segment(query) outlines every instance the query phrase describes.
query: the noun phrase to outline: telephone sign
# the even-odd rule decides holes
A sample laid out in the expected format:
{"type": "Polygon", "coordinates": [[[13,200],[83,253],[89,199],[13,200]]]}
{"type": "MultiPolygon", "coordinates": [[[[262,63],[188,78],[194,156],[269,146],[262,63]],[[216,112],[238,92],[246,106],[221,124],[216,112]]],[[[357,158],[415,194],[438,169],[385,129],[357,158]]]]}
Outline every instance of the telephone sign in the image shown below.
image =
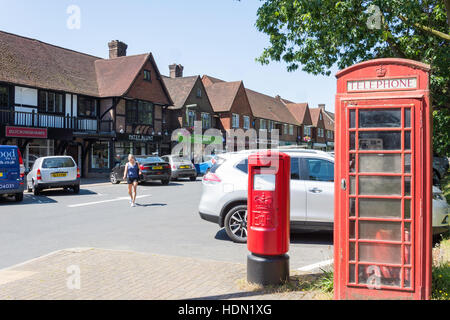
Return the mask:
{"type": "Polygon", "coordinates": [[[337,73],[338,91],[336,97],[335,196],[335,299],[429,299],[431,286],[431,206],[432,174],[431,125],[429,95],[429,66],[415,61],[400,59],[377,59],[357,64],[337,73]]]}

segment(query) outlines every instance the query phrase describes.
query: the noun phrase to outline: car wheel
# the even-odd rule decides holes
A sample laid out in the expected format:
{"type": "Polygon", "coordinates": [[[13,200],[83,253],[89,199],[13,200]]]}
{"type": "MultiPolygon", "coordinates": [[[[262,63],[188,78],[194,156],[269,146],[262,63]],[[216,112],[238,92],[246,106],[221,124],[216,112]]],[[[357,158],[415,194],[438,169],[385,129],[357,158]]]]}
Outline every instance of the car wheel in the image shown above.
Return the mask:
{"type": "Polygon", "coordinates": [[[247,243],[247,205],[240,205],[233,208],[229,211],[225,217],[225,229],[227,234],[232,241],[239,243],[247,243]]]}
{"type": "Polygon", "coordinates": [[[29,183],[27,183],[27,192],[29,193],[33,192],[32,185],[31,187],[29,183]]]}
{"type": "Polygon", "coordinates": [[[119,184],[120,182],[116,177],[114,173],[111,173],[110,178],[111,183],[114,184],[119,184]]]}
{"type": "Polygon", "coordinates": [[[161,180],[162,185],[168,185],[170,181],[169,179],[164,179],[166,180],[161,180]]]}
{"type": "Polygon", "coordinates": [[[23,193],[18,193],[16,194],[15,195],[15,201],[17,202],[21,202],[23,201],[23,197],[24,197],[23,193]]]}
{"type": "Polygon", "coordinates": [[[433,185],[436,186],[440,187],[440,178],[438,173],[436,172],[438,171],[433,170],[433,185]]]}
{"type": "Polygon", "coordinates": [[[41,190],[40,189],[40,188],[34,185],[32,190],[34,195],[36,196],[40,195],[41,190]]]}
{"type": "Polygon", "coordinates": [[[196,181],[197,179],[196,175],[195,177],[190,177],[190,181],[196,181]]]}
{"type": "Polygon", "coordinates": [[[80,186],[78,185],[77,185],[73,187],[73,190],[75,194],[79,194],[80,190],[80,186]]]}

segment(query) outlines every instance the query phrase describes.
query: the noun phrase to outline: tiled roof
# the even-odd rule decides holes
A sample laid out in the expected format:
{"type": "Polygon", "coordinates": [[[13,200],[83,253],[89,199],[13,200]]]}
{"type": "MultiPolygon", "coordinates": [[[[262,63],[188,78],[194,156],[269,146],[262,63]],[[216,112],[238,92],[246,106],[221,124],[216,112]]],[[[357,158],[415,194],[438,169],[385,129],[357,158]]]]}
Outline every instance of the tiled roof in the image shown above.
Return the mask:
{"type": "Polygon", "coordinates": [[[311,115],[310,115],[308,103],[287,103],[286,105],[288,109],[290,112],[300,124],[305,125],[312,125],[311,115]]]}
{"type": "Polygon", "coordinates": [[[140,55],[120,57],[108,60],[100,59],[95,61],[95,69],[97,74],[98,90],[98,96],[103,97],[123,96],[128,90],[145,63],[150,58],[150,54],[142,54],[140,55]]]}
{"type": "Polygon", "coordinates": [[[219,82],[206,86],[205,84],[207,94],[208,96],[214,111],[217,112],[225,112],[230,111],[239,89],[242,84],[242,81],[237,81],[235,82],[219,82]]]}
{"type": "Polygon", "coordinates": [[[94,64],[100,58],[77,52],[41,42],[36,40],[23,37],[0,31],[0,81],[15,83],[22,85],[78,93],[93,96],[98,96],[98,89],[96,71],[94,64]]]}
{"type": "Polygon", "coordinates": [[[196,82],[199,78],[199,76],[180,77],[174,78],[163,76],[162,78],[174,103],[174,109],[179,109],[183,107],[196,82]]]}
{"type": "Polygon", "coordinates": [[[121,57],[113,59],[104,59],[53,45],[36,40],[0,31],[0,81],[58,91],[62,91],[97,97],[106,97],[121,96],[127,93],[145,63],[150,59],[155,67],[157,73],[159,73],[151,53],[132,56],[121,57]]]}
{"type": "Polygon", "coordinates": [[[286,123],[290,124],[299,125],[299,123],[286,106],[281,100],[258,92],[248,89],[246,89],[247,96],[251,107],[253,115],[257,118],[267,119],[282,123],[286,123]]]}
{"type": "Polygon", "coordinates": [[[224,82],[226,81],[216,78],[212,77],[208,75],[203,75],[202,80],[205,87],[219,82],[224,82]]]}
{"type": "Polygon", "coordinates": [[[319,117],[321,113],[321,109],[319,108],[310,108],[311,119],[312,121],[312,125],[317,127],[319,121],[319,117]]]}

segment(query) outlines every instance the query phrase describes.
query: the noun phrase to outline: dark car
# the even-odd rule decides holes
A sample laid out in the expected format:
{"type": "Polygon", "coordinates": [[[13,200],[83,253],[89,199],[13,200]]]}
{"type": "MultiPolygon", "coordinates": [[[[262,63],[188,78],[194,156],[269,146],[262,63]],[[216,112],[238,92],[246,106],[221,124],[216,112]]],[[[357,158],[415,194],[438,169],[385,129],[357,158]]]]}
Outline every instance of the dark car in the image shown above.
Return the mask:
{"type": "MultiPolygon", "coordinates": [[[[136,160],[139,164],[142,172],[142,176],[140,177],[139,182],[147,182],[159,180],[164,185],[168,185],[170,181],[171,175],[171,171],[170,164],[164,161],[160,158],[155,156],[135,156],[136,160]]],[[[116,163],[116,165],[113,169],[110,175],[111,183],[116,184],[120,183],[123,179],[124,174],[125,166],[128,161],[128,158],[123,158],[120,162],[116,163]]]]}

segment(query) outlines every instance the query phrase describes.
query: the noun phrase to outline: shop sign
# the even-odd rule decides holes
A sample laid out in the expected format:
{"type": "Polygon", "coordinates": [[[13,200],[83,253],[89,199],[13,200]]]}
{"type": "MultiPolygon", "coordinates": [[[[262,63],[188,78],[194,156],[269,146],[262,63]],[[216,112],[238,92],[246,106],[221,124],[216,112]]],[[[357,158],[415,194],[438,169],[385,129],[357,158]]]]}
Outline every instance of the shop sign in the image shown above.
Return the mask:
{"type": "Polygon", "coordinates": [[[5,136],[7,137],[28,138],[35,138],[46,139],[48,135],[48,132],[46,128],[42,129],[38,128],[32,128],[16,127],[6,126],[5,130],[6,130],[5,136]]]}

